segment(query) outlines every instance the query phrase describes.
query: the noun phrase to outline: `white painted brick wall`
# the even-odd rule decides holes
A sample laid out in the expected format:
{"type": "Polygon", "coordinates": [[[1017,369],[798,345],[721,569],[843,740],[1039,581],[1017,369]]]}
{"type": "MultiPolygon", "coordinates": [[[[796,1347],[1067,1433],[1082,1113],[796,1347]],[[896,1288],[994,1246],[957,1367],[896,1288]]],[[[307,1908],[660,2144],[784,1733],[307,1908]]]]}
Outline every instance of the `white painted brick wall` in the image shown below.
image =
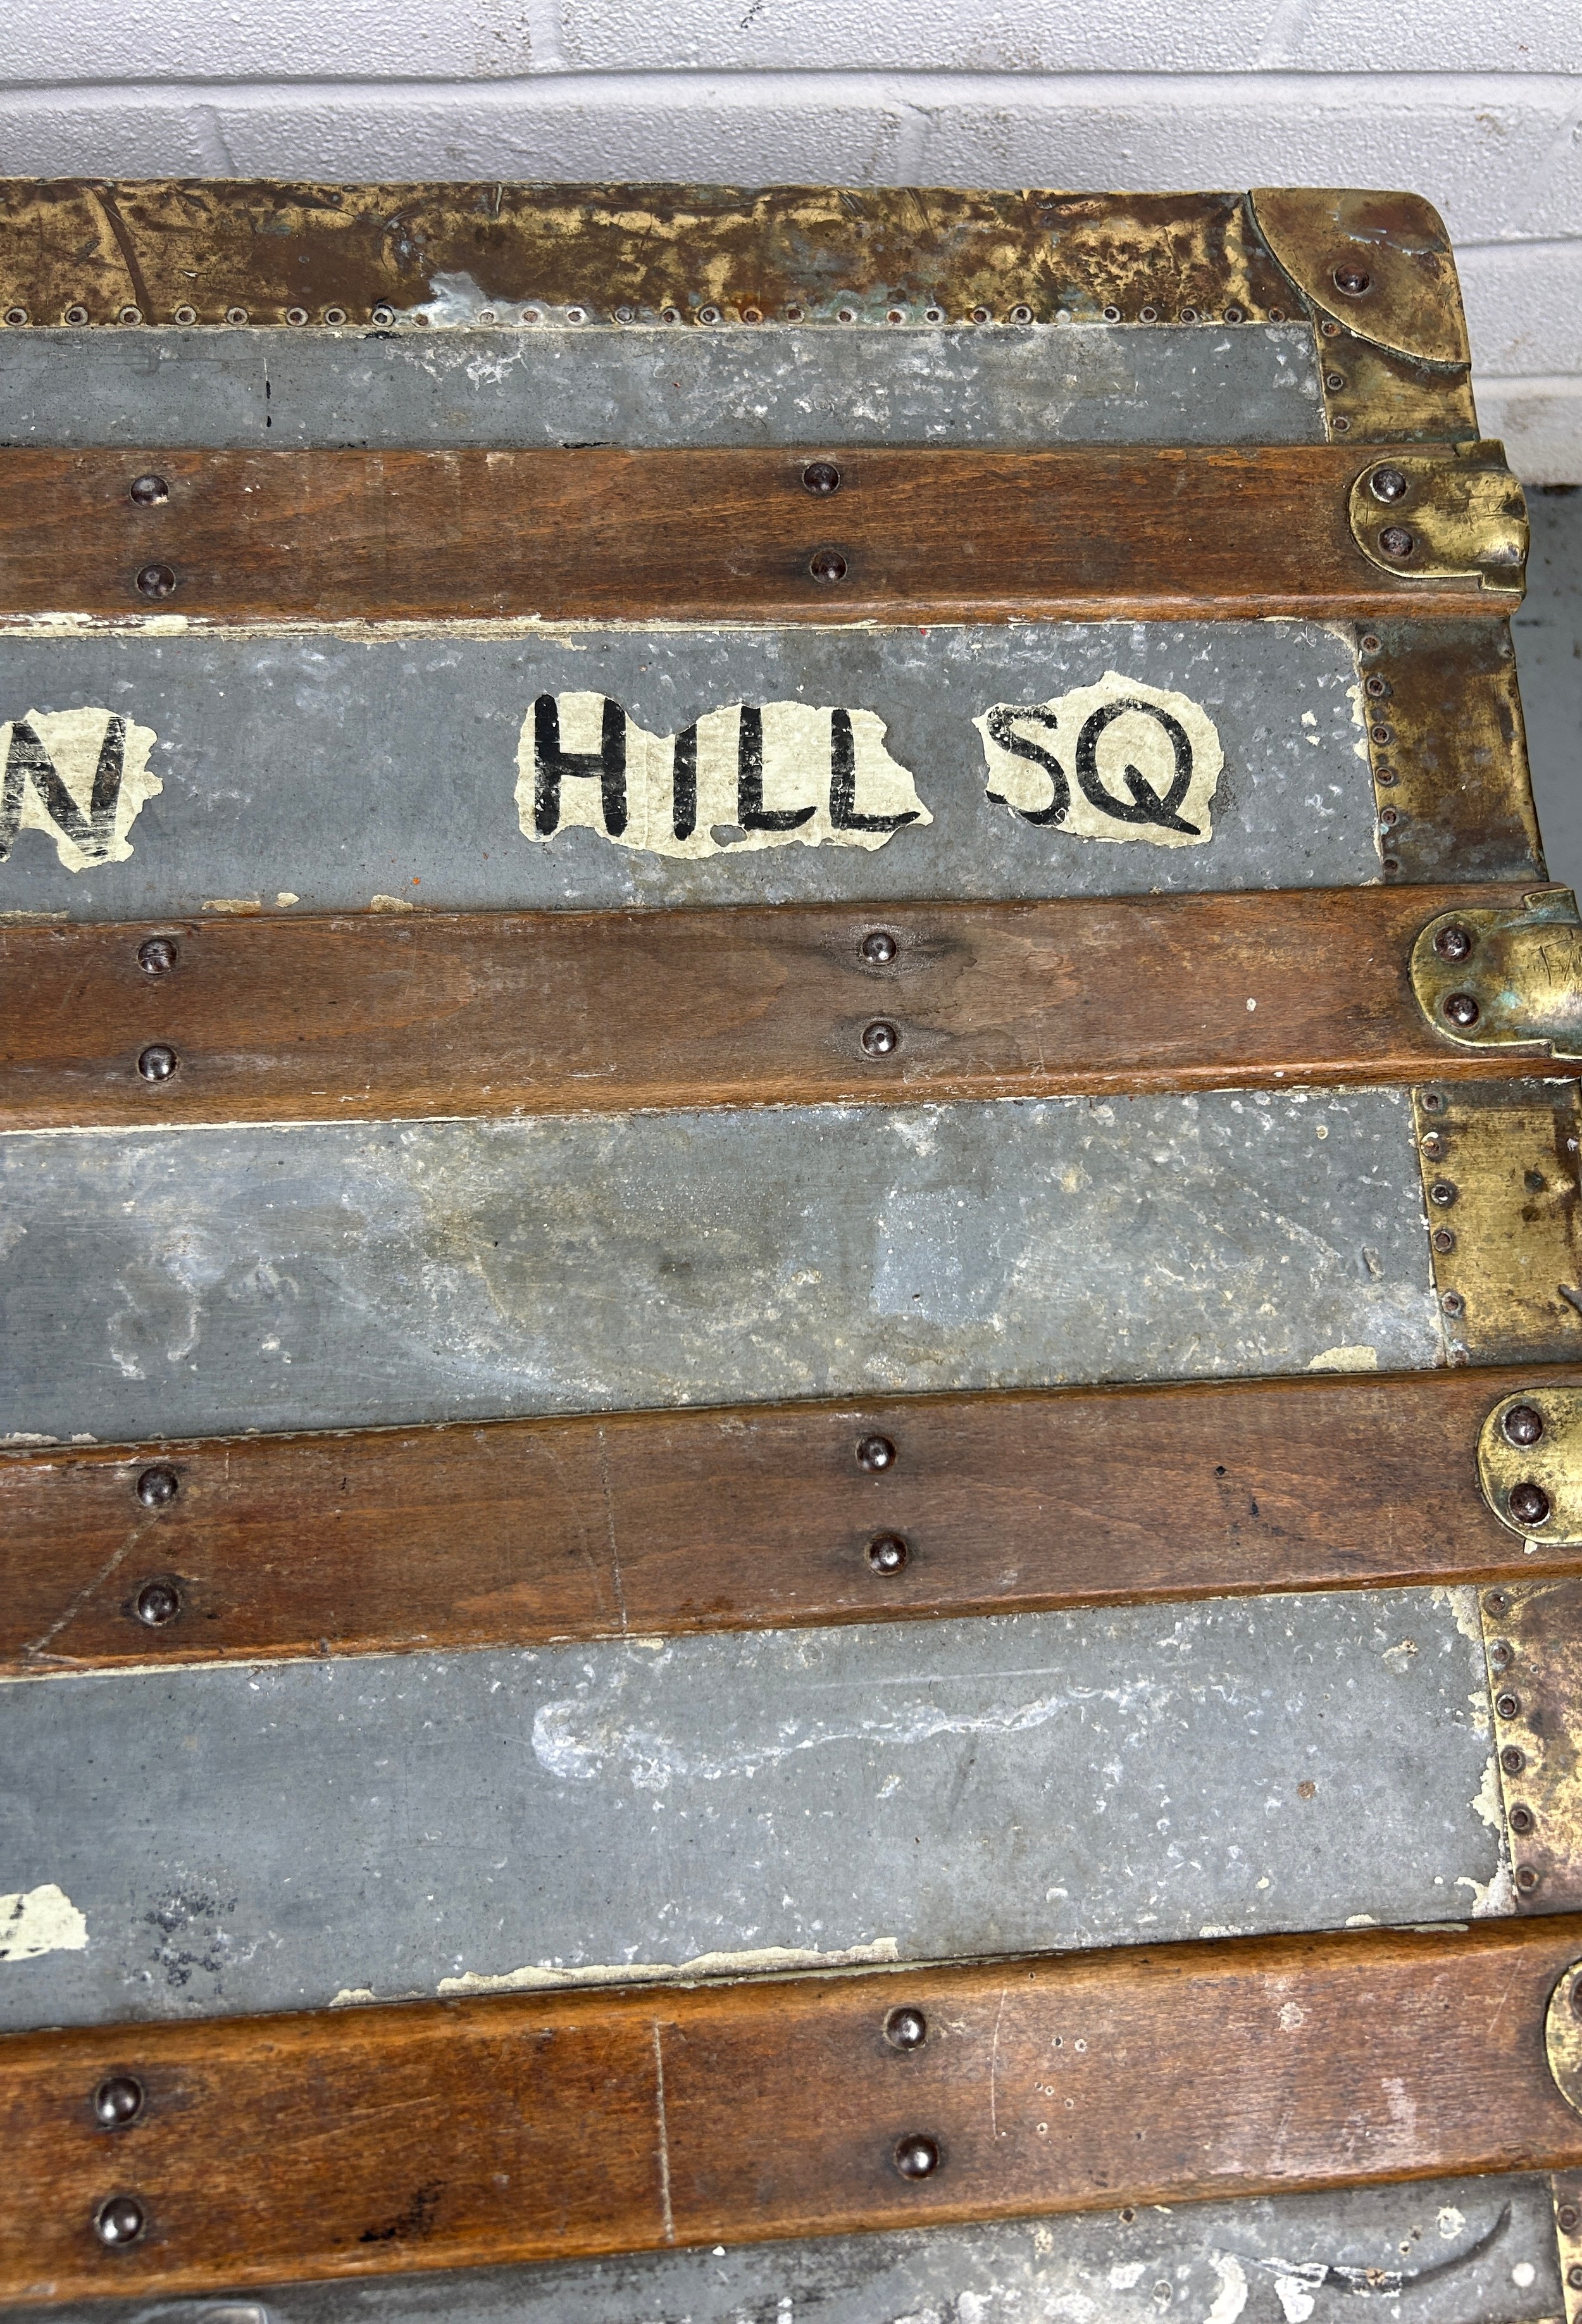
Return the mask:
{"type": "Polygon", "coordinates": [[[1158,189],[1292,182],[1413,187],[1438,203],[1458,243],[1473,340],[1481,416],[1531,481],[1582,481],[1582,0],[891,0],[888,7],[816,0],[4,0],[2,171],[6,174],[265,174],[328,178],[672,178],[1158,189]]]}

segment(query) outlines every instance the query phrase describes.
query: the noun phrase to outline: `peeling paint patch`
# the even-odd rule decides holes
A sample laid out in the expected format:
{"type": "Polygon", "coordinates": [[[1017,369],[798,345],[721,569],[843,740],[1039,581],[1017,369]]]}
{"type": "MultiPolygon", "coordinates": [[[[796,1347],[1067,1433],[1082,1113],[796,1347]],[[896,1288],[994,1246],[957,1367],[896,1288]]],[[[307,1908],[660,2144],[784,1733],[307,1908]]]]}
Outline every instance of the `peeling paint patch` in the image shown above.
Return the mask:
{"type": "Polygon", "coordinates": [[[262,911],[262,904],[260,897],[247,898],[223,898],[204,899],[201,906],[203,911],[225,916],[252,916],[262,911]]]}
{"type": "MultiPolygon", "coordinates": [[[[750,1950],[709,1952],[679,1963],[602,1964],[568,1969],[529,1964],[499,1976],[473,1972],[441,1979],[437,1989],[439,1997],[516,1990],[537,1990],[734,1977],[777,1972],[825,1970],[896,1963],[900,1957],[897,1940],[885,1938],[828,1953],[804,1948],[771,1947],[750,1950]]],[[[360,1993],[345,1997],[349,1999],[373,1998],[360,1993]]]]}
{"type": "Polygon", "coordinates": [[[341,1988],[331,1999],[327,2006],[334,2008],[370,2004],[377,1998],[371,1988],[341,1988]]]}
{"type": "Polygon", "coordinates": [[[1206,844],[1212,836],[1210,806],[1224,762],[1219,733],[1206,711],[1184,695],[1108,671],[1097,683],[1035,705],[997,704],[976,720],[988,765],[987,798],[1030,823],[1078,837],[1175,847],[1206,844]]]}
{"type": "Polygon", "coordinates": [[[1249,2288],[1245,2268],[1236,2255],[1211,2252],[1209,2256],[1219,2281],[1219,2289],[1203,2324],[1236,2324],[1246,2304],[1249,2288]]]}
{"type": "Polygon", "coordinates": [[[880,848],[902,828],[933,823],[910,775],[885,749],[886,723],[873,711],[786,701],[731,705],[707,712],[675,735],[649,734],[605,695],[582,690],[539,696],[521,727],[515,796],[521,831],[529,840],[546,844],[563,829],[585,828],[634,851],[688,861],[794,844],[880,848]]]}
{"type": "Polygon", "coordinates": [[[20,831],[36,829],[52,841],[60,864],[74,874],[93,866],[126,861],[133,852],[129,831],[144,804],[164,788],[149,763],[157,737],[154,731],[102,707],[86,706],[47,715],[30,710],[25,716],[0,724],[0,762],[5,768],[0,791],[0,862],[6,859],[20,831]]]}
{"type": "Polygon", "coordinates": [[[413,911],[416,908],[411,899],[383,894],[375,894],[370,898],[369,909],[375,912],[394,913],[413,911]]]}
{"type": "Polygon", "coordinates": [[[0,1895],[0,1961],[23,1960],[59,1951],[85,1950],[88,1941],[86,1917],[56,1884],[47,1883],[28,1891],[0,1895]]]}
{"type": "Polygon", "coordinates": [[[1344,1373],[1379,1370],[1376,1347],[1365,1343],[1337,1346],[1324,1351],[1309,1361],[1306,1370],[1311,1372],[1332,1372],[1344,1373]]]}

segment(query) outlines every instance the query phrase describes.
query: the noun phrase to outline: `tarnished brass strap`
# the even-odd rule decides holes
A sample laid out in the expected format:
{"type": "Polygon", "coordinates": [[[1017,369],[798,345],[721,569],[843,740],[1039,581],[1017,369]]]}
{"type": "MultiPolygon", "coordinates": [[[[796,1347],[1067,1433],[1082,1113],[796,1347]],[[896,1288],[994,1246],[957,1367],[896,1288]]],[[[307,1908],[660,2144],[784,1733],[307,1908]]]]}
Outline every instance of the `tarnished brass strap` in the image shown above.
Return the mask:
{"type": "Polygon", "coordinates": [[[1522,490],[1506,465],[1502,443],[1487,439],[1446,452],[1401,451],[1370,462],[1352,485],[1349,506],[1351,530],[1364,555],[1382,570],[1424,582],[1476,577],[1485,591],[1518,597],[1522,594],[1530,531],[1522,490]]]}
{"type": "Polygon", "coordinates": [[[1447,1040],[1462,1047],[1492,1050],[1527,1047],[1568,1061],[1582,1058],[1582,923],[1572,890],[1555,886],[1530,891],[1515,908],[1507,901],[1440,914],[1422,928],[1412,950],[1411,973],[1414,991],[1429,1022],[1447,1040]]]}

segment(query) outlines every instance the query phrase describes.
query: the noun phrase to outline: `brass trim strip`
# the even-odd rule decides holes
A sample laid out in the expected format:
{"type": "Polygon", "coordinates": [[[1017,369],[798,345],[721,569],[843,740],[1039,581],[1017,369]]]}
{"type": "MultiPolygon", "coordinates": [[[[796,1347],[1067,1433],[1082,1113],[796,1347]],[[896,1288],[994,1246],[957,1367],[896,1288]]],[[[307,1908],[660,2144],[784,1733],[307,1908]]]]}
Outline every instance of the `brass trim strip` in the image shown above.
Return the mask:
{"type": "MultiPolygon", "coordinates": [[[[1582,1732],[1577,1724],[1578,1685],[1582,1683],[1582,1582],[1572,1577],[1495,1584],[1481,1592],[1480,1604],[1497,1777],[1511,1858],[1513,1902],[1516,1911],[1551,1914],[1582,1904],[1582,1732]]],[[[1581,2022],[1570,2037],[1574,2058],[1582,2061],[1581,2022]]]]}
{"type": "Polygon", "coordinates": [[[1429,1224],[1432,1271],[1449,1363],[1570,1362],[1582,1353],[1582,1259],[1577,1229],[1578,1156],[1582,1153],[1582,1111],[1575,1082],[1536,1080],[1518,1084],[1443,1084],[1413,1091],[1414,1125],[1429,1224]]]}
{"type": "Polygon", "coordinates": [[[1582,2172],[1571,2171],[1554,2173],[1551,2181],[1558,2253],[1564,2302],[1564,2324],[1582,2324],[1582,2172]]]}

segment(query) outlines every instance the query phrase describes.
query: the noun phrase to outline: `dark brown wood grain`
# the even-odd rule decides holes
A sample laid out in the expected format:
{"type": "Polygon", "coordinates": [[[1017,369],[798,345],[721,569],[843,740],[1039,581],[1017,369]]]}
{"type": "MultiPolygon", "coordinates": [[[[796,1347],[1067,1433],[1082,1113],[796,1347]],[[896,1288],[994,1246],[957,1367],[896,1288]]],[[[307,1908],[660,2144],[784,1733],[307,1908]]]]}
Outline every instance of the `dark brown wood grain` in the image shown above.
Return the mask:
{"type": "Polygon", "coordinates": [[[8,1128],[399,1116],[444,1111],[485,1115],[651,1107],[1075,1093],[1531,1074],[1538,1050],[1473,1050],[1444,1039],[1424,1018],[1407,973],[1415,935],[1441,911],[1518,902],[1523,888],[1492,884],[1438,889],[1368,889],[1048,902],[461,916],[410,914],[0,927],[0,1123],[8,1128]],[[140,966],[142,946],[161,933],[174,945],[174,967],[155,976],[140,966]],[[179,1061],[168,1080],[145,1079],[138,1059],[157,1045],[179,1061]],[[894,961],[870,964],[862,940],[876,929],[896,937],[894,961]],[[895,1028],[899,1046],[870,1056],[862,1037],[875,1022],[895,1028]]]}
{"type": "Polygon", "coordinates": [[[179,614],[193,622],[740,619],[819,622],[1303,616],[1369,619],[1401,613],[1498,618],[1511,604],[1470,582],[1386,573],[1363,555],[1348,530],[1348,493],[1367,456],[1335,445],[1277,448],[1086,447],[1026,454],[938,449],[666,450],[136,452],[13,450],[0,454],[0,616],[67,613],[117,621],[179,614]],[[812,457],[839,465],[840,491],[817,498],[801,481],[812,457]],[[174,575],[174,593],[151,602],[137,587],[139,571],[160,564],[174,575]],[[168,499],[134,505],[128,487],[145,473],[166,481],[168,499]],[[826,547],[846,560],[843,579],[820,582],[810,562],[826,547]]]}
{"type": "Polygon", "coordinates": [[[153,1446],[10,1452],[0,1459],[0,1670],[40,1675],[129,1663],[485,1646],[571,1638],[982,1613],[1187,1596],[1549,1576],[1582,1572],[1582,1552],[1537,1549],[1498,1523],[1479,1496],[1474,1448],[1485,1416],[1529,1380],[1582,1381],[1582,1369],[1562,1366],[1150,1388],[1084,1389],[529,1422],[153,1446]],[[180,1611],[153,1628],[137,1616],[142,1591],[173,1582],[180,1611]],[[170,1470],[179,1489],[166,1507],[145,1507],[136,1484],[153,1467],[170,1470]],[[886,1471],[864,1470],[856,1447],[877,1433],[896,1449],[886,1471]],[[898,1571],[875,1570],[869,1545],[892,1536],[906,1545],[898,1571]]]}
{"type": "Polygon", "coordinates": [[[1582,1950],[1582,1916],[1421,1932],[1355,1932],[713,1987],[555,1994],[13,2036],[0,2043],[0,2298],[148,2297],[268,2282],[944,2222],[1582,2163],[1582,2120],[1558,2094],[1546,2065],[1543,2023],[1551,1987],[1582,1950]],[[116,2131],[95,2121],[94,2089],[109,2074],[134,2076],[147,2093],[141,2116],[116,2131]],[[103,2248],[95,2214],[117,2194],[134,2198],[147,2224],[128,2246],[103,2248]],[[886,2040],[887,2015],[903,2005],[924,2013],[927,2038],[909,2052],[886,2040]],[[897,2169],[897,2147],[920,2136],[934,2143],[939,2167],[915,2180],[897,2169]]]}

